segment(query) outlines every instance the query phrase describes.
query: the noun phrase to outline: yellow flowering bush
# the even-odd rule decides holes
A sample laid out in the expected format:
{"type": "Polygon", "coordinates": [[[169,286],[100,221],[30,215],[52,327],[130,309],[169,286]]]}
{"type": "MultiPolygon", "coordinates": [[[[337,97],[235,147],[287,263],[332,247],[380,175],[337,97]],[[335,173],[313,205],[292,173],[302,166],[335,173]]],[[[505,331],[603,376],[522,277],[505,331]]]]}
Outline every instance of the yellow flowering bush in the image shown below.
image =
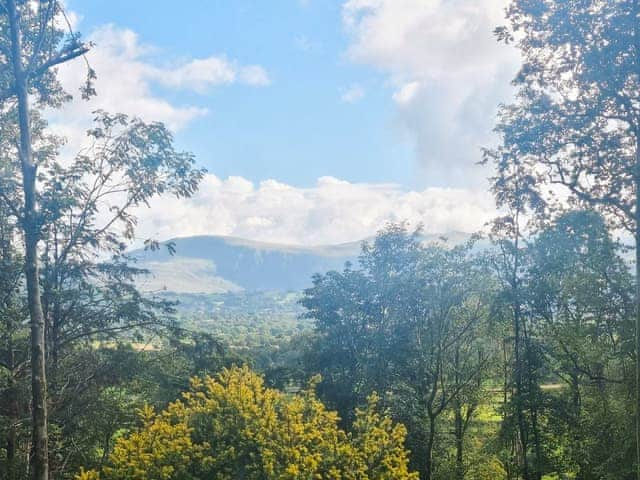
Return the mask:
{"type": "Polygon", "coordinates": [[[366,409],[358,411],[352,433],[339,429],[337,414],[328,410],[315,396],[311,388],[299,395],[290,395],[265,387],[262,378],[245,367],[226,369],[215,378],[194,379],[190,390],[160,414],[147,407],[140,413],[142,422],[140,429],[118,440],[107,465],[100,471],[81,471],[76,480],[263,480],[267,479],[290,480],[332,479],[339,480],[417,480],[417,474],[408,471],[408,454],[404,447],[406,430],[377,411],[377,398],[372,396],[366,409]]]}

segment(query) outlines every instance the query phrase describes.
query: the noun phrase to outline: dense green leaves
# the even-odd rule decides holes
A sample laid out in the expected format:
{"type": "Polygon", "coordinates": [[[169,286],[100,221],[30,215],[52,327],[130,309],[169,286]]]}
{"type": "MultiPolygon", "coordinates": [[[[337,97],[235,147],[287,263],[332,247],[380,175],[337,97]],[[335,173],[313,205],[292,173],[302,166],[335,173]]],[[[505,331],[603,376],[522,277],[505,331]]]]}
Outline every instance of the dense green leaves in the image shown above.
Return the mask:
{"type": "Polygon", "coordinates": [[[435,453],[441,423],[448,413],[457,415],[458,448],[463,449],[463,438],[478,406],[477,390],[482,383],[492,347],[481,333],[486,327],[492,281],[481,264],[472,258],[470,245],[450,248],[445,245],[423,246],[418,232],[408,233],[403,226],[390,226],[378,235],[372,245],[364,244],[358,271],[348,267],[343,273],[331,272],[315,278],[313,287],[307,290],[302,302],[316,322],[317,338],[309,356],[309,368],[322,374],[321,393],[348,419],[349,411],[361,404],[372,390],[384,392],[383,399],[399,419],[409,427],[409,441],[413,464],[427,478],[431,478],[435,469],[435,453]]]}
{"type": "Polygon", "coordinates": [[[631,405],[633,348],[628,339],[634,313],[631,276],[623,256],[625,250],[612,239],[601,216],[591,211],[573,211],[562,216],[526,242],[515,245],[507,239],[497,241],[484,251],[472,246],[423,245],[418,235],[395,225],[381,232],[372,244],[364,246],[358,270],[351,267],[314,278],[314,286],[306,291],[302,302],[317,324],[305,358],[308,370],[324,375],[318,391],[350,423],[349,409],[363,404],[369,392],[377,390],[395,418],[407,425],[412,464],[424,479],[535,478],[539,475],[579,475],[583,478],[626,478],[632,470],[632,449],[626,440],[632,429],[623,411],[631,405]],[[518,311],[518,331],[514,331],[514,312],[518,311]]]}
{"type": "MultiPolygon", "coordinates": [[[[493,223],[489,243],[429,244],[402,225],[390,225],[365,245],[356,265],[317,275],[302,297],[307,332],[290,314],[266,327],[256,315],[227,315],[209,332],[189,330],[210,328],[196,312],[179,325],[172,300],[139,292],[135,281],[146,274],[124,252],[135,236],[136,212],[160,195],[191,197],[204,175],[191,154],[177,150],[165,125],[98,110],[82,151],[62,162],[57,153],[64,140],[51,135],[38,109],[58,107],[70,97],[57,81],[55,67],[86,52],[89,46],[67,28],[61,2],[6,0],[0,6],[0,441],[0,478],[14,480],[25,476],[71,478],[84,466],[80,479],[269,479],[274,478],[415,479],[409,465],[425,480],[543,479],[624,480],[640,475],[640,422],[633,437],[632,413],[638,419],[640,392],[640,249],[640,2],[636,0],[512,0],[506,10],[508,24],[496,30],[498,39],[516,45],[524,62],[514,81],[516,100],[501,108],[496,129],[501,143],[484,155],[497,169],[491,187],[503,215],[493,223]],[[627,251],[613,238],[626,230],[636,241],[636,276],[630,275],[627,251]],[[264,369],[267,381],[244,367],[223,368],[247,362],[264,369]],[[327,408],[304,383],[321,373],[317,389],[327,408]],[[265,388],[265,381],[284,390],[265,388]]],[[[92,96],[95,73],[89,67],[82,97],[92,96]]],[[[157,239],[145,239],[146,249],[160,248],[157,239]]]]}

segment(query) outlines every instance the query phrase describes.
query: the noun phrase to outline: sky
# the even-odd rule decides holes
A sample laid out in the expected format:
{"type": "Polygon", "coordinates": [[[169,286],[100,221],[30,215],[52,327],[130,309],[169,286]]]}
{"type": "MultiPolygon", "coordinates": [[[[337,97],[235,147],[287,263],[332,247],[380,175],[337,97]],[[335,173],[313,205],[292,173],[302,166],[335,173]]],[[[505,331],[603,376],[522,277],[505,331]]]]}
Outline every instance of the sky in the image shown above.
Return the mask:
{"type": "MultiPolygon", "coordinates": [[[[495,214],[486,179],[492,172],[477,165],[481,147],[494,144],[492,132],[497,106],[512,96],[510,81],[518,67],[516,51],[495,41],[491,31],[502,22],[506,0],[183,0],[179,3],[147,0],[66,0],[67,10],[75,29],[94,44],[87,60],[98,73],[97,96],[88,103],[77,99],[49,116],[52,126],[68,138],[67,154],[81,147],[93,110],[100,108],[165,122],[174,134],[178,147],[192,152],[208,173],[197,195],[190,200],[160,199],[149,209],[140,210],[139,236],[162,239],[197,234],[219,234],[290,244],[325,244],[359,240],[373,234],[387,222],[407,220],[412,225],[422,224],[427,232],[476,231],[495,214]]],[[[60,79],[71,93],[77,92],[86,66],[77,61],[60,69],[60,79]]]]}

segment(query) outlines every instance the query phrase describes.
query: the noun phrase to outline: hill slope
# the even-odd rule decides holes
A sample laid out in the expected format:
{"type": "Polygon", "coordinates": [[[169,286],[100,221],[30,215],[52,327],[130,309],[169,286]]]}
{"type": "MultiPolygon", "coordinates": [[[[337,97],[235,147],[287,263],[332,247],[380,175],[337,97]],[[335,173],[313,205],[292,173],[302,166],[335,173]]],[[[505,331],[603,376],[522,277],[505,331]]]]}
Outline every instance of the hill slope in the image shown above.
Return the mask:
{"type": "Polygon", "coordinates": [[[343,268],[345,262],[356,258],[360,248],[360,242],[333,246],[305,247],[283,245],[257,242],[230,237],[210,236],[197,236],[174,239],[176,252],[172,257],[164,248],[157,252],[143,251],[132,252],[141,266],[147,268],[153,273],[141,282],[141,287],[145,290],[166,290],[178,293],[221,293],[243,291],[279,291],[300,290],[310,285],[311,277],[314,273],[343,268]]]}
{"type": "MultiPolygon", "coordinates": [[[[165,290],[177,293],[195,294],[199,293],[214,294],[245,291],[298,291],[311,285],[312,274],[343,268],[346,261],[356,262],[362,241],[335,245],[308,247],[265,243],[231,237],[215,236],[195,236],[170,240],[175,244],[176,252],[172,257],[165,248],[155,252],[138,250],[131,254],[138,260],[139,266],[148,268],[152,274],[140,282],[140,287],[147,291],[165,290]]],[[[468,239],[468,234],[454,232],[446,235],[453,245],[468,239]]],[[[437,240],[440,235],[427,235],[424,242],[437,240]]]]}

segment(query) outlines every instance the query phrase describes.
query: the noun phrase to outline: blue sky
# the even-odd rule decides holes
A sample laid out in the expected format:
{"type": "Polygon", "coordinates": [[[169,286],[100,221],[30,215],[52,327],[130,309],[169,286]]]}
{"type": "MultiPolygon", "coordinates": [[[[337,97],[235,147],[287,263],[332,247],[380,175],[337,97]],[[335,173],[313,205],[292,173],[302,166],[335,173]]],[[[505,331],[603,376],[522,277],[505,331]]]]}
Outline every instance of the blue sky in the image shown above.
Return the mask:
{"type": "Polygon", "coordinates": [[[222,55],[244,64],[258,63],[266,69],[271,80],[270,86],[257,89],[241,85],[213,88],[203,94],[158,89],[158,93],[175,102],[205,106],[211,113],[178,132],[177,139],[182,146],[194,152],[207,169],[219,176],[240,175],[256,182],[269,177],[301,186],[311,186],[320,176],[329,175],[355,182],[394,182],[413,187],[420,186],[416,176],[417,167],[409,146],[393,123],[393,102],[384,75],[369,66],[356,64],[347,59],[348,38],[341,21],[342,11],[340,2],[284,0],[269,2],[183,0],[178,10],[167,3],[146,0],[126,1],[68,1],[70,8],[83,16],[79,28],[85,33],[109,23],[136,31],[142,42],[156,47],[159,51],[152,53],[157,62],[222,55]],[[352,85],[359,85],[366,91],[365,98],[353,103],[342,102],[341,97],[352,85]]]}
{"type": "MultiPolygon", "coordinates": [[[[511,94],[509,82],[518,67],[515,52],[496,43],[491,30],[502,21],[506,0],[215,0],[183,0],[176,9],[173,2],[142,0],[66,0],[75,28],[95,44],[87,58],[98,74],[97,97],[87,104],[77,100],[49,116],[53,127],[69,138],[69,153],[81,146],[94,109],[100,108],[165,122],[174,132],[179,147],[192,151],[209,172],[198,194],[191,200],[160,199],[151,209],[139,212],[142,235],[164,238],[197,234],[232,235],[273,242],[315,244],[357,240],[371,235],[390,220],[424,225],[427,232],[476,231],[495,213],[486,178],[491,172],[477,166],[481,148],[495,141],[491,134],[498,102],[508,101],[511,94]]],[[[76,92],[85,70],[81,62],[60,68],[60,79],[69,91],[76,92]]]]}

